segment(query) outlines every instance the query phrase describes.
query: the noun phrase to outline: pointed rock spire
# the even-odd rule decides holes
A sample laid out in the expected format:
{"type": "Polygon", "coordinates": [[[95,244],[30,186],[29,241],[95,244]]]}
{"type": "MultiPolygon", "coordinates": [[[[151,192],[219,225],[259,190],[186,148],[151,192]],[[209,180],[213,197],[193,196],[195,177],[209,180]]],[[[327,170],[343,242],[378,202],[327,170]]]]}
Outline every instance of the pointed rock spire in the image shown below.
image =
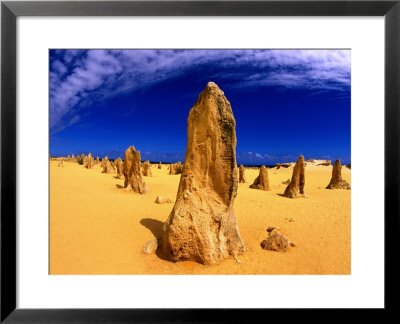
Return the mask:
{"type": "Polygon", "coordinates": [[[305,179],[305,165],[304,156],[301,155],[294,166],[292,178],[284,193],[284,196],[289,198],[293,198],[306,197],[304,193],[305,179]]]}
{"type": "Polygon", "coordinates": [[[336,160],[334,163],[332,171],[332,176],[330,182],[326,188],[327,189],[350,189],[350,185],[349,184],[346,180],[342,179],[341,172],[342,166],[340,160],[336,160]]]}
{"type": "Polygon", "coordinates": [[[162,242],[162,252],[172,260],[177,261],[190,260],[204,264],[215,264],[232,255],[238,262],[237,255],[244,253],[244,244],[239,232],[233,205],[238,185],[238,176],[236,160],[236,135],[235,130],[236,124],[229,101],[225,98],[224,94],[215,83],[209,82],[190,111],[188,119],[186,154],[175,204],[172,211],[163,227],[162,242]]]}

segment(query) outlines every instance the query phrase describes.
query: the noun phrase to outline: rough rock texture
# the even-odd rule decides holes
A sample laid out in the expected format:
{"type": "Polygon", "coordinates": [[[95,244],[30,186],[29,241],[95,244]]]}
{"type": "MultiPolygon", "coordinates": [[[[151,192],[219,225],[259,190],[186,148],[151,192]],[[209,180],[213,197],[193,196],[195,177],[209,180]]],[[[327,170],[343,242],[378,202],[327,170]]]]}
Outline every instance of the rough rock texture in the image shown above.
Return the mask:
{"type": "Polygon", "coordinates": [[[58,164],[58,167],[64,167],[64,162],[63,164],[64,160],[62,157],[58,164]]]}
{"type": "Polygon", "coordinates": [[[145,161],[143,164],[143,175],[146,176],[150,176],[150,177],[152,176],[151,167],[150,161],[145,161]]]}
{"type": "Polygon", "coordinates": [[[155,203],[159,204],[172,203],[172,200],[168,198],[163,198],[162,196],[158,195],[155,201],[155,203]]]}
{"type": "Polygon", "coordinates": [[[123,173],[125,177],[124,187],[128,190],[132,190],[138,193],[143,194],[148,192],[148,189],[142,177],[141,166],[141,160],[140,151],[136,151],[134,146],[130,146],[125,152],[124,162],[123,167],[123,173]]]}
{"type": "Polygon", "coordinates": [[[332,177],[326,189],[350,189],[350,185],[349,184],[346,180],[342,179],[341,172],[342,166],[340,160],[336,160],[333,166],[332,173],[332,177]]]}
{"type": "Polygon", "coordinates": [[[287,187],[284,193],[284,196],[289,198],[293,198],[306,197],[304,193],[305,179],[305,165],[304,156],[300,156],[296,163],[296,165],[294,166],[292,178],[290,183],[287,187]]]}
{"type": "Polygon", "coordinates": [[[103,171],[101,172],[106,173],[115,173],[115,171],[112,165],[107,156],[103,159],[102,160],[102,165],[103,171]]]}
{"type": "Polygon", "coordinates": [[[289,241],[289,240],[284,234],[280,233],[280,228],[278,227],[268,227],[266,231],[267,231],[269,236],[268,236],[266,240],[263,240],[260,244],[263,249],[280,252],[286,252],[289,248],[291,245],[292,247],[296,246],[295,244],[289,241]]]}
{"type": "Polygon", "coordinates": [[[288,179],[287,180],[282,182],[282,184],[288,185],[288,183],[289,185],[291,181],[292,180],[288,179]]]}
{"type": "Polygon", "coordinates": [[[290,245],[289,239],[283,234],[279,233],[270,236],[265,240],[263,240],[260,245],[263,249],[275,251],[280,252],[286,252],[288,248],[290,245]]]}
{"type": "Polygon", "coordinates": [[[172,175],[181,174],[182,172],[183,166],[180,161],[174,164],[170,164],[169,169],[169,174],[172,175]]]}
{"type": "Polygon", "coordinates": [[[250,188],[255,189],[263,190],[268,191],[270,190],[268,173],[267,169],[263,164],[260,169],[259,176],[254,180],[253,184],[249,186],[250,188]]]}
{"type": "Polygon", "coordinates": [[[116,167],[117,178],[119,178],[119,179],[123,177],[123,163],[121,158],[119,157],[114,161],[115,169],[116,167]]]}
{"type": "Polygon", "coordinates": [[[159,162],[158,167],[158,169],[161,169],[162,168],[162,164],[163,163],[159,162]]]}
{"type": "Polygon", "coordinates": [[[240,235],[233,206],[234,199],[237,193],[238,183],[238,176],[236,160],[236,137],[235,128],[236,124],[229,101],[225,98],[224,94],[215,83],[209,82],[190,111],[188,119],[186,156],[174,207],[163,227],[161,248],[163,253],[173,261],[189,260],[205,264],[215,264],[232,255],[238,263],[237,255],[244,253],[244,244],[240,235]]]}
{"type": "Polygon", "coordinates": [[[239,183],[247,183],[245,176],[245,169],[243,165],[240,165],[239,170],[239,183]]]}

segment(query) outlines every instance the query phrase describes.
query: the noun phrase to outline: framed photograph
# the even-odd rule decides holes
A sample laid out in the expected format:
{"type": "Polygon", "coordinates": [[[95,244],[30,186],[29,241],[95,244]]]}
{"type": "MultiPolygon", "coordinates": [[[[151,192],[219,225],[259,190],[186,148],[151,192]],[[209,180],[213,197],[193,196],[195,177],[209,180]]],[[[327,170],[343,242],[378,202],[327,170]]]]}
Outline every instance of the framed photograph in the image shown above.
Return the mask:
{"type": "Polygon", "coordinates": [[[164,322],[233,321],[239,313],[265,316],[268,309],[362,308],[393,309],[395,301],[390,297],[399,285],[390,256],[395,255],[399,231],[398,185],[399,145],[399,113],[400,1],[129,1],[123,2],[3,1],[1,7],[1,171],[1,322],[164,322]]]}

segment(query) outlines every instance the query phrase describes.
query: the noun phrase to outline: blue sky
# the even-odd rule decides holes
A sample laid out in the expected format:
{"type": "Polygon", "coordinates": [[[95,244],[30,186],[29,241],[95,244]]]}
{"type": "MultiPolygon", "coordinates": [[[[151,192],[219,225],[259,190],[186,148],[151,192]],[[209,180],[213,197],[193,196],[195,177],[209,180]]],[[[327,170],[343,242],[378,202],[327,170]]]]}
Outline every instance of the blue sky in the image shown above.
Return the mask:
{"type": "Polygon", "coordinates": [[[90,152],[95,156],[123,157],[123,151],[132,144],[141,152],[143,160],[171,162],[183,161],[186,147],[186,122],[189,111],[208,82],[213,81],[223,90],[232,107],[237,125],[237,163],[270,165],[277,162],[294,161],[301,153],[307,158],[341,159],[343,163],[350,163],[351,139],[351,67],[349,50],[50,50],[50,155],[55,156],[90,152]]]}

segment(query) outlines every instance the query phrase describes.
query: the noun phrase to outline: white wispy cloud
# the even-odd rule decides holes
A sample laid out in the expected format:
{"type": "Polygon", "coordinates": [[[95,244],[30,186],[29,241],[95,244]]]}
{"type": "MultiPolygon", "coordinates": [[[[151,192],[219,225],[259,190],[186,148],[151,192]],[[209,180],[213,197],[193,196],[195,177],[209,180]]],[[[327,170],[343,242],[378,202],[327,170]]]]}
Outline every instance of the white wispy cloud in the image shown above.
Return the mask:
{"type": "Polygon", "coordinates": [[[231,88],[278,87],[296,89],[308,89],[317,91],[326,90],[335,90],[340,91],[349,89],[351,77],[350,64],[350,51],[346,50],[90,50],[86,51],[76,50],[58,50],[54,52],[56,58],[51,60],[50,73],[50,128],[52,132],[58,131],[78,120],[77,116],[81,109],[86,109],[92,104],[128,92],[150,87],[170,78],[180,76],[194,68],[200,68],[204,65],[211,64],[219,68],[213,72],[216,78],[229,79],[231,88]]]}

